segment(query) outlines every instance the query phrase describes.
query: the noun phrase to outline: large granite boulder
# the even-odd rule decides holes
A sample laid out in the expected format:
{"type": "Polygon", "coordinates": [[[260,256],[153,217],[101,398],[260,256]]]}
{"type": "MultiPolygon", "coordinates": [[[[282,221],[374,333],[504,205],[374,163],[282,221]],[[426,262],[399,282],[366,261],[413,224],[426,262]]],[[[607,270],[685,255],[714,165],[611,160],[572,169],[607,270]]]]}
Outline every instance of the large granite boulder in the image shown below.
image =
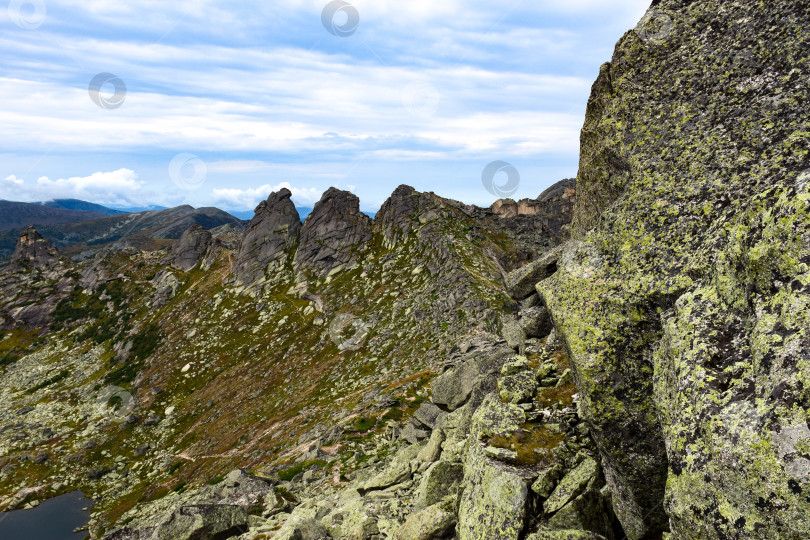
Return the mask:
{"type": "Polygon", "coordinates": [[[358,262],[360,253],[371,238],[371,219],[359,210],[359,200],[354,194],[331,187],[323,195],[306,220],[300,234],[299,246],[295,258],[295,270],[319,277],[326,277],[334,270],[340,267],[346,267],[358,262]]]}
{"type": "Polygon", "coordinates": [[[181,237],[172,247],[172,251],[170,257],[170,263],[173,267],[186,272],[195,267],[204,257],[212,242],[212,234],[199,225],[194,225],[183,233],[181,237]]]}
{"type": "Polygon", "coordinates": [[[302,226],[299,215],[291,199],[291,192],[285,188],[276,193],[272,193],[267,200],[260,203],[255,210],[255,214],[242,240],[232,272],[237,282],[244,287],[256,287],[266,283],[275,283],[282,280],[284,268],[291,263],[293,251],[298,239],[299,232],[302,226]]]}
{"type": "Polygon", "coordinates": [[[535,260],[520,268],[509,273],[506,278],[506,288],[515,300],[522,300],[529,297],[535,293],[535,285],[540,281],[552,275],[557,269],[557,265],[561,252],[561,248],[556,248],[550,250],[539,257],[535,260]]]}
{"type": "Polygon", "coordinates": [[[577,240],[566,247],[555,275],[537,286],[572,357],[581,410],[596,442],[617,515],[630,539],[653,537],[669,529],[673,538],[810,538],[810,467],[808,415],[810,404],[810,220],[808,182],[810,91],[805,74],[810,73],[810,12],[805,4],[780,0],[768,2],[662,0],[654,3],[637,29],[621,38],[611,63],[603,65],[590,97],[582,136],[574,230],[577,240]]]}

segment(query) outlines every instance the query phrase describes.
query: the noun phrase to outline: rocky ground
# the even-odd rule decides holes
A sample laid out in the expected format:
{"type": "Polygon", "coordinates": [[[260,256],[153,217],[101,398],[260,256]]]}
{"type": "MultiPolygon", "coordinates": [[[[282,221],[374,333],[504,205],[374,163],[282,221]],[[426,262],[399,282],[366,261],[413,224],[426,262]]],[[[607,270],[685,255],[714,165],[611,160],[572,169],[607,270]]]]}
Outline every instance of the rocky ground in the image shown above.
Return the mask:
{"type": "Polygon", "coordinates": [[[236,227],[190,228],[174,246],[120,245],[78,265],[65,259],[33,230],[22,234],[12,263],[0,275],[0,496],[0,508],[21,508],[66,490],[81,489],[98,502],[89,531],[94,538],[264,539],[373,538],[423,539],[802,539],[810,537],[810,380],[810,302],[810,226],[808,96],[810,10],[800,2],[659,0],[618,44],[612,62],[603,66],[589,99],[576,186],[565,180],[535,200],[501,201],[484,210],[400,186],[372,221],[360,214],[355,196],[330,189],[303,225],[285,191],[270,195],[244,234],[236,227]]]}
{"type": "MultiPolygon", "coordinates": [[[[151,252],[129,247],[103,250],[91,261],[76,263],[64,258],[33,229],[18,241],[13,263],[0,275],[2,342],[0,481],[3,509],[22,508],[62,492],[80,488],[97,502],[90,529],[93,536],[191,538],[199,527],[245,528],[265,533],[291,530],[310,503],[356,492],[357,500],[345,500],[378,522],[378,534],[394,534],[414,511],[407,499],[384,500],[409,482],[407,497],[424,499],[422,511],[446,498],[416,493],[429,466],[457,477],[467,460],[497,463],[528,485],[573,425],[573,386],[557,347],[547,354],[537,340],[551,332],[551,319],[536,297],[512,300],[505,279],[509,266],[537,255],[528,249],[538,236],[492,210],[477,209],[401,186],[372,221],[360,212],[356,196],[330,189],[302,226],[285,190],[262,202],[245,234],[227,225],[209,230],[193,225],[170,247],[151,252]],[[514,426],[480,429],[475,445],[468,444],[476,413],[489,393],[500,391],[511,409],[523,415],[514,426]],[[505,364],[512,364],[498,389],[497,375],[505,364]],[[562,363],[543,367],[553,355],[562,363]],[[466,454],[483,443],[481,454],[466,454]]],[[[564,222],[556,196],[547,209],[524,217],[551,224],[557,236],[564,222]]],[[[537,527],[527,510],[519,527],[537,527]]],[[[456,520],[470,510],[450,510],[456,520]]],[[[556,243],[556,236],[543,239],[542,246],[556,243]]],[[[585,446],[580,432],[571,444],[585,446]]]]}

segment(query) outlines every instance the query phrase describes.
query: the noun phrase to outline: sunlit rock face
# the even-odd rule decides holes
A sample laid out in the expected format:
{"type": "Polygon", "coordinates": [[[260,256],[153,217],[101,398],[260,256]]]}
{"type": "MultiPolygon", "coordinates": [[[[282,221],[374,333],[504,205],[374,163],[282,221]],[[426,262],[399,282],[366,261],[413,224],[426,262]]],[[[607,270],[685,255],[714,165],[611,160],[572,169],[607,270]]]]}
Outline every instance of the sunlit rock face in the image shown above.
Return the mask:
{"type": "Polygon", "coordinates": [[[612,62],[603,66],[591,94],[582,135],[574,230],[575,240],[562,253],[557,274],[537,286],[572,356],[582,409],[598,445],[614,506],[628,536],[636,540],[670,528],[674,538],[802,538],[810,536],[808,428],[810,352],[810,231],[808,171],[810,101],[807,82],[810,14],[806,5],[787,1],[762,2],[661,0],[653,6],[638,27],[619,40],[612,62]]]}

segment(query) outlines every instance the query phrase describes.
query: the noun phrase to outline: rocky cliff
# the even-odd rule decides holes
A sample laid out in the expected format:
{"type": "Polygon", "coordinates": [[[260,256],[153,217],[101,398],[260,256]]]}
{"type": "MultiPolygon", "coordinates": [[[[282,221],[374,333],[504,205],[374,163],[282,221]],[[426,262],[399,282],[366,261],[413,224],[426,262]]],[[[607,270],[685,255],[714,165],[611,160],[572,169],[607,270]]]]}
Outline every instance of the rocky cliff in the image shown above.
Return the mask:
{"type": "Polygon", "coordinates": [[[810,255],[808,173],[808,58],[810,11],[804,2],[701,1],[663,0],[655,3],[637,29],[620,39],[611,62],[603,66],[592,92],[583,129],[575,222],[575,241],[565,246],[557,274],[537,285],[571,356],[583,413],[598,446],[616,512],[630,539],[650,538],[670,529],[673,538],[807,538],[810,534],[807,493],[810,470],[807,379],[810,338],[808,295],[810,255]]]}
{"type": "Polygon", "coordinates": [[[372,239],[372,219],[359,211],[359,198],[348,192],[330,188],[324,194],[304,223],[300,236],[299,244],[294,263],[297,272],[301,272],[323,278],[327,277],[331,272],[358,266],[366,243],[372,239]]]}
{"type": "Polygon", "coordinates": [[[275,284],[285,279],[284,272],[291,263],[301,227],[300,217],[291,199],[291,192],[285,188],[277,193],[271,194],[269,198],[259,204],[243,238],[238,252],[233,270],[234,278],[243,286],[253,289],[262,286],[266,283],[275,284]]]}

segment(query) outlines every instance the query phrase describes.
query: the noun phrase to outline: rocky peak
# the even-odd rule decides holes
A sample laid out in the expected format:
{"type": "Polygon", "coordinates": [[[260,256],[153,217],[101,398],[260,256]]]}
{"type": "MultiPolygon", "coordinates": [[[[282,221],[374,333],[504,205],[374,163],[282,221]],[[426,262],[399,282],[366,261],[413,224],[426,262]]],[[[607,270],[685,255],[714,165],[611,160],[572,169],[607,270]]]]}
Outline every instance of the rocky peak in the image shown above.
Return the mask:
{"type": "Polygon", "coordinates": [[[440,209],[441,205],[431,193],[420,193],[410,186],[400,185],[382,206],[375,218],[375,228],[384,235],[386,242],[390,245],[394,245],[400,240],[407,236],[409,232],[419,225],[420,218],[440,209]]]}
{"type": "Polygon", "coordinates": [[[13,266],[34,269],[52,266],[59,260],[58,251],[50,242],[41,236],[32,225],[22,231],[11,260],[13,266]]]}
{"type": "Polygon", "coordinates": [[[259,204],[242,240],[232,272],[238,283],[245,286],[251,286],[258,282],[275,281],[279,272],[288,261],[292,249],[297,241],[301,225],[300,217],[291,199],[291,192],[287,189],[283,189],[270,195],[267,200],[259,204]]]}
{"type": "Polygon", "coordinates": [[[211,244],[213,239],[212,234],[200,225],[196,224],[187,229],[182,235],[180,239],[173,245],[170,260],[173,267],[184,271],[188,271],[195,267],[204,256],[211,244]]]}
{"type": "Polygon", "coordinates": [[[360,211],[358,197],[351,193],[333,187],[325,192],[308,217],[301,231],[298,250],[295,257],[295,271],[307,271],[320,277],[325,277],[336,268],[356,262],[358,253],[372,237],[371,227],[372,223],[371,219],[360,211]]]}

